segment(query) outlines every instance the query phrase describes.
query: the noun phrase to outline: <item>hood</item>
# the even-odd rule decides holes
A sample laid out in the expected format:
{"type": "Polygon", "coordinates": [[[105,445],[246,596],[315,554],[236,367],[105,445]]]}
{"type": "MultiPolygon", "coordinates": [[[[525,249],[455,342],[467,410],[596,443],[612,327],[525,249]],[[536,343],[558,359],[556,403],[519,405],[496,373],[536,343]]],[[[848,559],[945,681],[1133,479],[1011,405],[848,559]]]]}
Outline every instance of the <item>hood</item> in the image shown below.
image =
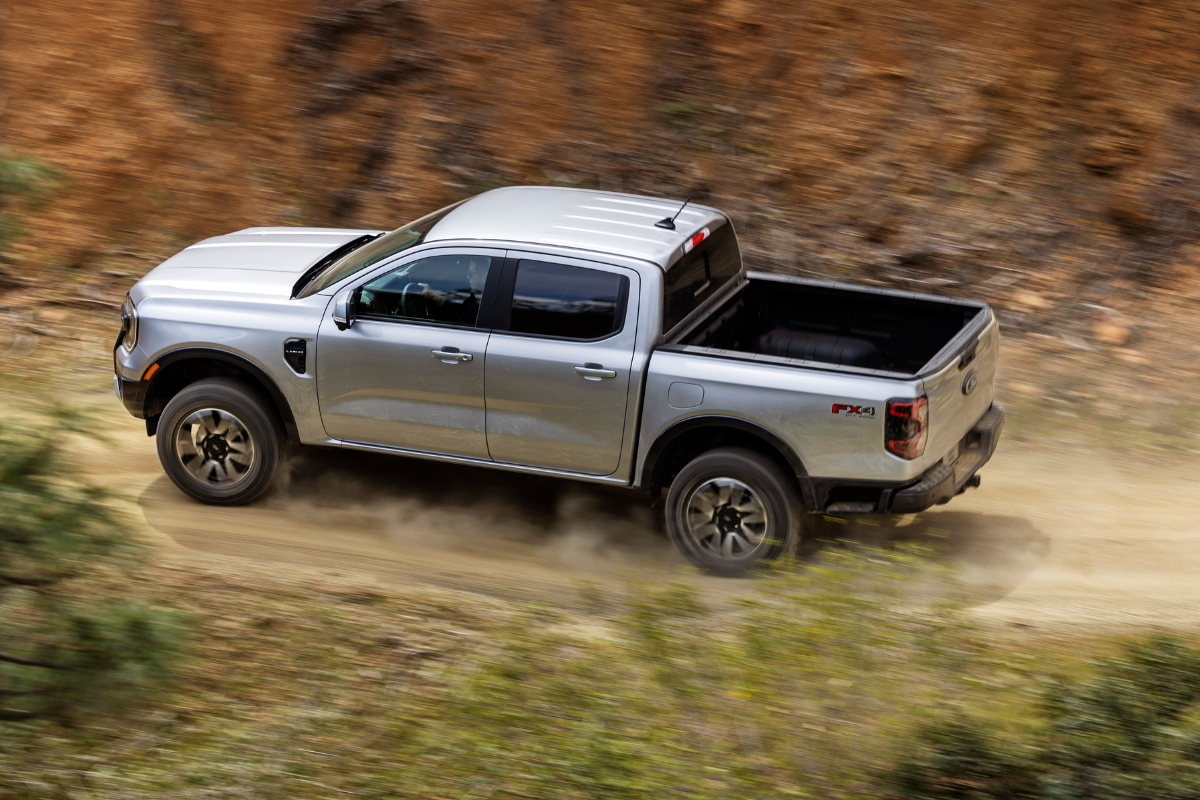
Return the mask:
{"type": "Polygon", "coordinates": [[[366,234],[374,235],[384,232],[377,230],[284,227],[280,228],[252,228],[204,240],[185,249],[149,272],[133,289],[134,302],[147,295],[242,294],[290,297],[294,284],[306,270],[324,256],[348,241],[366,234]]]}

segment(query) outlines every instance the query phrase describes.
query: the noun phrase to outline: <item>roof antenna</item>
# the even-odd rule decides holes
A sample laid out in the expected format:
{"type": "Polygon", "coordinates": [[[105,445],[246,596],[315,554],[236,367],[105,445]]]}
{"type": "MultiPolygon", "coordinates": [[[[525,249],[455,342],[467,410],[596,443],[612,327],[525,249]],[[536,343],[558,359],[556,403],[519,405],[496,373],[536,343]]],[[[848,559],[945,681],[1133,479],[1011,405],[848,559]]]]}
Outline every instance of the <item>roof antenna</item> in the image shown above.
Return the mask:
{"type": "Polygon", "coordinates": [[[665,218],[655,223],[655,226],[658,227],[670,230],[675,230],[675,220],[687,205],[690,201],[690,195],[684,202],[674,216],[665,218]]]}

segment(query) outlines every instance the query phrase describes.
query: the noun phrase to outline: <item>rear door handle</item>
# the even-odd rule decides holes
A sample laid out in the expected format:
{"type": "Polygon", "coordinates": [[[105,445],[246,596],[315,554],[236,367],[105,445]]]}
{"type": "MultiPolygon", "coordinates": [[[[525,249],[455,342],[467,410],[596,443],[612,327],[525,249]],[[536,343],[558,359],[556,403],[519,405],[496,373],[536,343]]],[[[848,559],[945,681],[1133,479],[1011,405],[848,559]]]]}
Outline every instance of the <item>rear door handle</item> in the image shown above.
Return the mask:
{"type": "Polygon", "coordinates": [[[473,355],[468,353],[459,352],[456,348],[443,348],[443,349],[431,351],[433,357],[440,359],[445,363],[469,362],[473,360],[473,355]]]}
{"type": "Polygon", "coordinates": [[[585,379],[595,381],[605,378],[615,378],[617,374],[615,370],[603,368],[601,364],[589,362],[582,365],[574,367],[575,372],[585,377],[585,379]]]}

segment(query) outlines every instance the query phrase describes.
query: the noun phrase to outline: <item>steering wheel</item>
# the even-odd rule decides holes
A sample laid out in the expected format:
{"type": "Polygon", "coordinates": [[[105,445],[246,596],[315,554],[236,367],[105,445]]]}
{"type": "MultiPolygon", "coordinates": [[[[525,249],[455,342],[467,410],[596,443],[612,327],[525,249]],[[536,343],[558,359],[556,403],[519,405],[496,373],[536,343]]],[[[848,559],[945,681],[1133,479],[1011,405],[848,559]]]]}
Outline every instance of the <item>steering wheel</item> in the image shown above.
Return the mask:
{"type": "Polygon", "coordinates": [[[405,317],[410,317],[407,308],[407,297],[411,289],[415,287],[417,292],[419,292],[421,284],[416,282],[408,282],[402,290],[400,300],[400,307],[401,315],[405,317]]]}

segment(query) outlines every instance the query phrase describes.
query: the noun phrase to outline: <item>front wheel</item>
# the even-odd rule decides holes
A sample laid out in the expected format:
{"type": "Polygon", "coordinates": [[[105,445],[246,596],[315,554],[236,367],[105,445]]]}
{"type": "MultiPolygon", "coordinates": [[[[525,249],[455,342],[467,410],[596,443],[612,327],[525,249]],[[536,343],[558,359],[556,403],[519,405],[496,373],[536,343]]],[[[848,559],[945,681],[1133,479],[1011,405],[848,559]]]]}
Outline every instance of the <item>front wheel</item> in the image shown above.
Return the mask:
{"type": "Polygon", "coordinates": [[[158,455],[167,475],[182,491],[205,503],[227,505],[248,503],[262,494],[272,482],[280,461],[283,439],[273,414],[264,400],[243,384],[230,379],[214,378],[189,385],[172,398],[162,413],[157,434],[158,455]]]}
{"type": "Polygon", "coordinates": [[[784,553],[796,537],[799,524],[799,506],[793,483],[779,466],[757,452],[739,448],[721,448],[701,454],[683,468],[672,483],[666,501],[666,520],[669,534],[677,547],[693,564],[713,573],[732,576],[739,575],[784,553]]]}

